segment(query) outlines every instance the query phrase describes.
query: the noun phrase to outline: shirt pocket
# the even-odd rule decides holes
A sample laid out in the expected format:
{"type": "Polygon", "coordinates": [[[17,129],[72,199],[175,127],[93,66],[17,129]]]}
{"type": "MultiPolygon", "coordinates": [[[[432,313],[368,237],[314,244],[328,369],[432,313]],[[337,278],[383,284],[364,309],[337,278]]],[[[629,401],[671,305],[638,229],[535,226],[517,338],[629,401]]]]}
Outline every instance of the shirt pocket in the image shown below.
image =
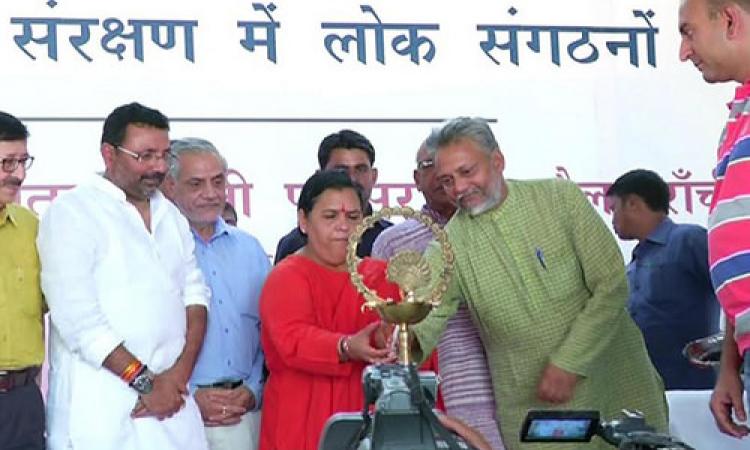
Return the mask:
{"type": "MultiPolygon", "coordinates": [[[[670,322],[670,318],[677,318],[681,310],[691,308],[691,294],[698,294],[687,291],[686,286],[687,282],[684,270],[675,262],[657,260],[645,262],[637,268],[644,272],[644,276],[639,277],[642,283],[639,287],[642,300],[642,308],[648,310],[653,318],[658,319],[666,324],[670,322]]],[[[687,310],[683,312],[689,315],[691,311],[687,310]]]]}
{"type": "Polygon", "coordinates": [[[534,262],[537,267],[537,273],[540,279],[546,301],[551,307],[563,310],[567,309],[566,305],[576,296],[580,294],[580,290],[583,286],[582,280],[583,276],[579,261],[574,252],[562,246],[547,246],[547,248],[539,247],[535,249],[534,262]]]}

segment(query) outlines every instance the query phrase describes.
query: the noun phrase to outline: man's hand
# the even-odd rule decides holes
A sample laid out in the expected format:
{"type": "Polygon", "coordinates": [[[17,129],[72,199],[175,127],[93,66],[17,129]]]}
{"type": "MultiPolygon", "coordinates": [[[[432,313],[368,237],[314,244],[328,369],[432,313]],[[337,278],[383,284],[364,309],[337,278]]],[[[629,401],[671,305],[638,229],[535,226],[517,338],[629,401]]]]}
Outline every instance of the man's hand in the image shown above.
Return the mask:
{"type": "Polygon", "coordinates": [[[198,389],[195,394],[195,398],[200,410],[205,426],[222,426],[233,425],[240,422],[243,415],[251,409],[255,408],[256,400],[252,392],[246,386],[241,386],[233,390],[223,389],[198,389]]]}
{"type": "Polygon", "coordinates": [[[578,375],[567,371],[560,368],[551,363],[549,363],[544,370],[537,389],[537,396],[540,400],[556,404],[568,402],[572,399],[578,379],[578,375]]]}
{"type": "Polygon", "coordinates": [[[155,417],[161,420],[172,416],[181,409],[185,401],[183,397],[187,392],[184,385],[182,385],[173,377],[168,375],[161,374],[154,376],[153,388],[150,394],[141,395],[131,413],[131,417],[135,418],[146,417],[155,417]]]}
{"type": "Polygon", "coordinates": [[[472,447],[481,450],[491,450],[491,446],[480,432],[456,418],[440,414],[437,416],[440,423],[447,429],[460,436],[467,443],[472,447]]]}
{"type": "Polygon", "coordinates": [[[722,370],[713,391],[709,405],[717,425],[720,431],[736,438],[741,438],[749,434],[750,430],[747,426],[738,424],[733,420],[732,413],[734,413],[740,421],[746,421],[747,417],[742,398],[743,390],[743,385],[739,373],[728,370],[722,370]]]}
{"type": "Polygon", "coordinates": [[[174,365],[159,375],[169,382],[171,384],[177,388],[182,395],[189,395],[188,382],[192,371],[176,364],[174,365]]]}

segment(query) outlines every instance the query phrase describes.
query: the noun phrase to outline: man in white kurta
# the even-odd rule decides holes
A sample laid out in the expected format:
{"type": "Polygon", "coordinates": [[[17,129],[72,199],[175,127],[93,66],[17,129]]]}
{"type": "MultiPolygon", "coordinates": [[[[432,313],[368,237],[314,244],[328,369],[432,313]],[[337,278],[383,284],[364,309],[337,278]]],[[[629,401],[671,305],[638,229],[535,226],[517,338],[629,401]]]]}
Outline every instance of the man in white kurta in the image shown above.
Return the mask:
{"type": "MultiPolygon", "coordinates": [[[[51,313],[50,360],[50,389],[48,397],[48,441],[50,449],[97,450],[202,450],[207,449],[200,413],[192,398],[181,389],[169,391],[169,381],[177,379],[183,383],[190,373],[203,336],[191,337],[190,310],[197,307],[205,314],[208,293],[193,253],[194,242],[187,223],[177,208],[155,189],[163,178],[169,147],[166,131],[140,122],[126,124],[121,150],[103,138],[102,151],[107,169],[103,175],[97,175],[56,200],[48,209],[41,223],[38,240],[42,271],[42,285],[51,313]],[[121,378],[111,360],[118,355],[134,358],[155,374],[153,392],[143,395],[121,378]],[[158,409],[169,402],[158,403],[154,397],[174,399],[177,394],[182,402],[158,409]],[[159,144],[167,149],[155,149],[147,138],[157,134],[159,144]]],[[[129,114],[153,111],[132,103],[129,114]]]]}

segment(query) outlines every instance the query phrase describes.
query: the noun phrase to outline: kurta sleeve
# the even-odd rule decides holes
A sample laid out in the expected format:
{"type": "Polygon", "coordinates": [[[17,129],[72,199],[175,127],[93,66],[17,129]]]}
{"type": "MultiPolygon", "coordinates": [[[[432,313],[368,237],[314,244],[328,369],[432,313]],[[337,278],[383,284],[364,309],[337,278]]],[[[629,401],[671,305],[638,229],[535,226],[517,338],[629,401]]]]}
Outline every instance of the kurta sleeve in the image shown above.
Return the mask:
{"type": "MultiPolygon", "coordinates": [[[[417,344],[413,349],[413,358],[420,363],[426,360],[436,347],[440,337],[446,326],[448,320],[455,315],[461,300],[459,285],[455,271],[439,306],[432,310],[426,319],[411,328],[415,336],[417,344]]],[[[425,252],[425,256],[429,263],[434,282],[438,281],[436,275],[443,271],[443,262],[441,249],[437,241],[432,241],[425,252]]]]}
{"type": "Polygon", "coordinates": [[[70,202],[58,201],[50,206],[41,222],[37,239],[37,244],[41,265],[41,284],[54,326],[68,347],[90,365],[100,367],[105,359],[123,340],[111,327],[100,305],[93,275],[96,268],[97,257],[94,242],[97,237],[97,231],[89,226],[91,221],[81,213],[82,208],[77,208],[70,202]]]}
{"type": "Polygon", "coordinates": [[[626,313],[625,305],[628,293],[627,284],[622,256],[614,238],[602,220],[575,184],[567,182],[560,184],[563,199],[558,204],[566,210],[559,213],[570,223],[570,231],[575,254],[581,267],[584,282],[591,295],[586,302],[583,309],[571,326],[567,336],[556,351],[551,356],[551,362],[562,369],[588,377],[591,368],[606,349],[610,347],[612,341],[618,333],[619,316],[626,313]]]}
{"type": "MultiPolygon", "coordinates": [[[[260,302],[260,311],[262,327],[266,328],[266,334],[271,342],[263,344],[274,346],[284,364],[302,371],[333,376],[346,376],[352,371],[352,364],[343,364],[339,362],[338,343],[343,334],[322,328],[317,324],[315,312],[315,302],[309,285],[303,274],[290,266],[279,266],[270,273],[262,290],[260,302]]],[[[269,353],[268,349],[264,348],[265,353],[269,353]]]]}
{"type": "Polygon", "coordinates": [[[185,271],[185,275],[183,295],[183,302],[185,307],[192,306],[202,306],[208,309],[210,294],[210,290],[206,285],[203,275],[197,263],[195,255],[195,241],[190,231],[188,223],[185,219],[179,228],[185,252],[184,257],[185,271]]]}

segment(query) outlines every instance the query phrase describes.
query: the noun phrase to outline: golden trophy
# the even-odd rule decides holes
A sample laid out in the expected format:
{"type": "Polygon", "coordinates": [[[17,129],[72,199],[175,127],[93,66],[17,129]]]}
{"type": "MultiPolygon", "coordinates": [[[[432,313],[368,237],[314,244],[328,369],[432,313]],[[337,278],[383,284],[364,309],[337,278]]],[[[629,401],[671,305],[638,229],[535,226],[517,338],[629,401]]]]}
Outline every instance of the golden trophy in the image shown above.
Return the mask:
{"type": "Polygon", "coordinates": [[[347,254],[347,265],[352,283],[363,296],[365,300],[363,307],[376,309],[383,321],[396,325],[398,329],[399,364],[407,366],[412,363],[409,345],[409,325],[422,321],[429,313],[433,306],[438,306],[446,290],[453,270],[454,256],[446,232],[428,216],[409,207],[397,208],[386,207],[366,218],[355,229],[349,239],[347,254]],[[428,263],[421,253],[409,250],[401,251],[387,261],[387,279],[400,287],[401,299],[382,298],[374,291],[364,284],[363,277],[357,270],[360,260],[356,255],[356,249],[363,233],[381,218],[389,218],[398,216],[419,221],[431,230],[442,250],[443,266],[442,272],[437,276],[437,283],[430,289],[432,274],[428,263]]]}

